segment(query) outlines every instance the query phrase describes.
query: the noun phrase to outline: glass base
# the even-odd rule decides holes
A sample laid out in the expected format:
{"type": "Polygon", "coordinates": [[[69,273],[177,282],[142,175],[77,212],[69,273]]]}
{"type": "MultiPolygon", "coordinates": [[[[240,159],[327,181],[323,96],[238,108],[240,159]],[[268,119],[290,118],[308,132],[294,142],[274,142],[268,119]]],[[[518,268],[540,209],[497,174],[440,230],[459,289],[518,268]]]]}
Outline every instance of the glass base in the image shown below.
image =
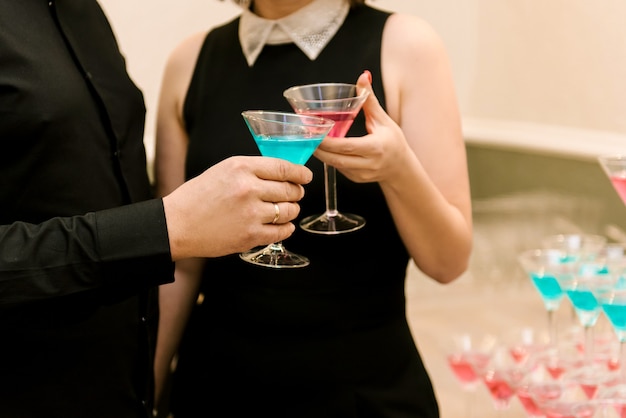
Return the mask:
{"type": "Polygon", "coordinates": [[[296,268],[308,266],[310,263],[309,259],[303,256],[290,252],[280,243],[275,243],[264,247],[256,248],[248,252],[242,253],[240,254],[240,258],[245,261],[260,266],[272,268],[296,268]]]}
{"type": "Polygon", "coordinates": [[[326,213],[319,215],[315,215],[302,219],[299,225],[302,229],[308,232],[319,234],[324,234],[331,235],[352,232],[362,228],[366,222],[364,218],[358,215],[352,214],[344,214],[337,212],[336,215],[331,216],[326,213]]]}

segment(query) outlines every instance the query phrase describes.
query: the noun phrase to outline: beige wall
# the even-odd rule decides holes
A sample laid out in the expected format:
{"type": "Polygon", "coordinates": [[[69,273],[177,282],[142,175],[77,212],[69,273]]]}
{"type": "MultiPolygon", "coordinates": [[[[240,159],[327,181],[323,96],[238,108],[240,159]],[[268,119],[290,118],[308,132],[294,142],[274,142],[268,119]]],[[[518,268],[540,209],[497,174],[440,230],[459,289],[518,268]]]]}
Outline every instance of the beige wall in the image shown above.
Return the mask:
{"type": "Polygon", "coordinates": [[[98,0],[109,17],[122,51],[126,57],[128,69],[134,80],[143,91],[147,107],[146,138],[147,151],[150,159],[153,154],[152,146],[154,136],[155,116],[161,78],[167,57],[177,44],[192,33],[206,29],[235,15],[239,9],[228,0],[222,1],[212,0],[98,0]]]}
{"type": "Polygon", "coordinates": [[[626,28],[623,23],[626,18],[626,3],[622,0],[510,0],[479,0],[480,7],[477,22],[479,64],[467,92],[466,110],[472,115],[492,117],[500,119],[515,119],[626,133],[626,28]]]}
{"type": "MultiPolygon", "coordinates": [[[[371,4],[387,9],[419,15],[428,20],[441,34],[449,49],[463,115],[467,118],[525,121],[626,134],[626,28],[623,23],[626,19],[626,1],[619,0],[371,0],[371,4]]],[[[167,55],[177,42],[193,32],[208,28],[233,16],[239,10],[230,1],[206,0],[100,0],[111,18],[122,48],[127,57],[130,71],[145,93],[149,114],[149,132],[153,124],[153,115],[162,69],[167,55]]]]}

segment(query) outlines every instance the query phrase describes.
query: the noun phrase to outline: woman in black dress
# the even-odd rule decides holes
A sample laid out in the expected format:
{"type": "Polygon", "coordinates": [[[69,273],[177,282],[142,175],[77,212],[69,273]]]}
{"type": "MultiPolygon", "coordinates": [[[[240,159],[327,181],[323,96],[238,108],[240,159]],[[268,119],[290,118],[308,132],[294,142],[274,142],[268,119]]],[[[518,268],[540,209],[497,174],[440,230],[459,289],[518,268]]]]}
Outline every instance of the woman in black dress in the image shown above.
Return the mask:
{"type": "Polygon", "coordinates": [[[368,223],[356,232],[334,235],[317,235],[299,229],[288,239],[288,248],[311,259],[310,267],[298,269],[268,269],[243,262],[238,256],[178,262],[175,282],[161,287],[161,320],[156,362],[157,390],[161,394],[171,361],[177,353],[170,403],[175,418],[215,416],[216,411],[228,411],[227,416],[318,417],[437,417],[439,413],[435,393],[406,321],[404,288],[407,264],[411,259],[423,273],[443,284],[458,278],[467,268],[472,238],[471,204],[464,143],[451,73],[443,44],[431,27],[417,17],[387,12],[365,5],[363,1],[331,0],[255,0],[233,21],[185,40],[172,54],[164,77],[158,115],[156,173],[158,191],[161,195],[230,155],[259,153],[240,115],[243,110],[258,109],[292,111],[281,92],[292,85],[325,82],[357,83],[373,91],[345,138],[327,138],[307,164],[315,174],[301,203],[301,217],[324,211],[324,180],[322,160],[337,168],[337,186],[340,210],[362,215],[368,223]]]}

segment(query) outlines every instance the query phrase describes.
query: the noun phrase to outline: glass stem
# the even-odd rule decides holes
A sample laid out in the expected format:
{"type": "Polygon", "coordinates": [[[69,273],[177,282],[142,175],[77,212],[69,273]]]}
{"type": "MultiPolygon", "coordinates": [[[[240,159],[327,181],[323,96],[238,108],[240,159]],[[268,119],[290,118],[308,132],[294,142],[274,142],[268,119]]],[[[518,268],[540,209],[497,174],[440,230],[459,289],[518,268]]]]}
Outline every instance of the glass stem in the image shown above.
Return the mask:
{"type": "Polygon", "coordinates": [[[328,165],[324,162],[325,182],[326,204],[326,216],[331,217],[338,215],[337,205],[336,182],[336,171],[335,167],[328,165]]]}
{"type": "Polygon", "coordinates": [[[592,326],[586,325],[584,328],[584,339],[585,337],[584,346],[584,356],[586,364],[591,364],[593,360],[594,342],[594,335],[592,326]]]}
{"type": "Polygon", "coordinates": [[[548,324],[549,338],[550,344],[556,344],[557,337],[556,334],[556,325],[554,315],[554,310],[550,309],[548,311],[547,309],[548,320],[548,324]]]}
{"type": "Polygon", "coordinates": [[[283,242],[281,241],[280,241],[270,244],[272,250],[281,252],[281,253],[285,251],[283,246],[283,242]]]}
{"type": "Polygon", "coordinates": [[[620,338],[620,371],[622,379],[622,383],[626,381],[626,339],[622,338],[620,338]]]}
{"type": "Polygon", "coordinates": [[[271,264],[278,264],[280,259],[283,255],[285,253],[285,249],[283,246],[282,241],[279,241],[274,243],[270,244],[271,254],[271,264]]]}
{"type": "Polygon", "coordinates": [[[472,388],[466,391],[466,406],[467,418],[474,418],[474,406],[475,390],[476,389],[472,388]]]}

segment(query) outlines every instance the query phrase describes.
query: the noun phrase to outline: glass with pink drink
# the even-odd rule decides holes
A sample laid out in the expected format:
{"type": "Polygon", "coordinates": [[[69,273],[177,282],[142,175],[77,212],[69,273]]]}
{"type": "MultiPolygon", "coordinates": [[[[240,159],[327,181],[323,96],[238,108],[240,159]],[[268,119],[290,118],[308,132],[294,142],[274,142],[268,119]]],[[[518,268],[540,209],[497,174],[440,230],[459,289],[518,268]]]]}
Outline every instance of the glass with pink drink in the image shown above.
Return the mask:
{"type": "MultiPolygon", "coordinates": [[[[358,87],[354,84],[338,83],[318,83],[314,84],[295,86],[285,90],[283,94],[296,113],[322,117],[336,122],[328,137],[345,137],[355,118],[359,112],[369,94],[367,90],[358,87]]],[[[324,213],[306,217],[300,223],[301,228],[309,232],[319,234],[337,234],[355,231],[363,227],[366,222],[363,217],[355,214],[340,212],[337,207],[336,174],[336,168],[324,163],[325,183],[325,202],[326,208],[324,213]]]]}
{"type": "Polygon", "coordinates": [[[625,205],[626,203],[626,154],[617,154],[613,155],[607,155],[599,156],[598,160],[603,170],[611,182],[614,189],[625,205]]]}

